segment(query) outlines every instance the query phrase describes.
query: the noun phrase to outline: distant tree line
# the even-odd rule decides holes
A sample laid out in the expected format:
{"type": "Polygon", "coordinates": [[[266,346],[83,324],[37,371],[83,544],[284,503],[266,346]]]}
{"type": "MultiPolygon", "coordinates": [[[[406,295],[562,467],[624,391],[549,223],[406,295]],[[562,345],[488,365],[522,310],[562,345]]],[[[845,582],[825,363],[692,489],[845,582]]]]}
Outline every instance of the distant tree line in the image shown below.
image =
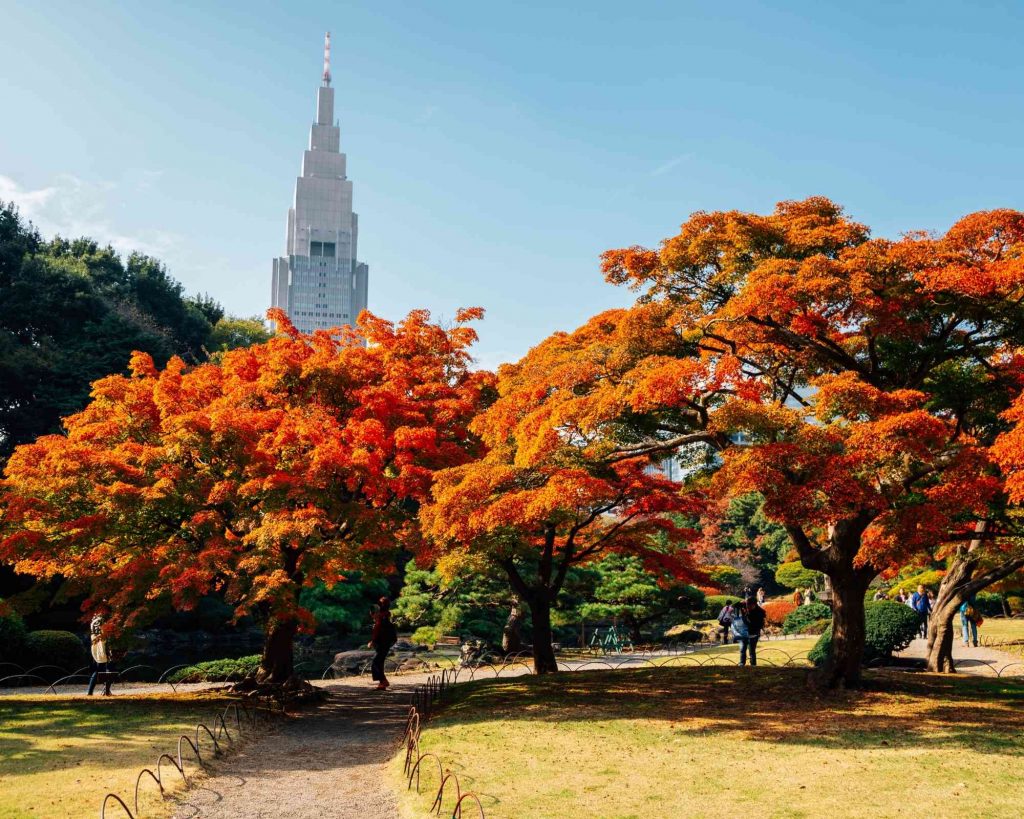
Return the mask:
{"type": "Polygon", "coordinates": [[[125,372],[132,350],[147,352],[161,368],[174,354],[193,364],[227,348],[248,346],[270,337],[261,320],[226,317],[223,307],[207,295],[188,296],[159,260],[136,252],[123,258],[111,248],[89,238],[44,240],[13,204],[0,202],[0,466],[17,445],[61,430],[61,419],[82,409],[88,401],[91,383],[111,373],[125,372]]]}

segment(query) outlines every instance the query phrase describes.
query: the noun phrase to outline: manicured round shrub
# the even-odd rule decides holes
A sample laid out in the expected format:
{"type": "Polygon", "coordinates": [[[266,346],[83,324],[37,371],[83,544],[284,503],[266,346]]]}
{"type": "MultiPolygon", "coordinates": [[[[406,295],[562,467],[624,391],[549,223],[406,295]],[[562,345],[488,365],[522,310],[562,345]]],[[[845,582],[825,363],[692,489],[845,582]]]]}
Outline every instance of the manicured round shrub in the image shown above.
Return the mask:
{"type": "Polygon", "coordinates": [[[41,630],[28,633],[25,640],[26,667],[50,665],[65,669],[70,673],[88,664],[90,660],[89,655],[82,640],[72,632],[55,630],[41,630]]]}
{"type": "Polygon", "coordinates": [[[25,658],[24,653],[24,645],[26,637],[26,630],[22,620],[18,614],[12,612],[5,616],[0,616],[0,661],[24,665],[25,658]]]}
{"type": "Polygon", "coordinates": [[[724,606],[728,603],[733,604],[740,602],[741,598],[731,595],[707,595],[705,598],[703,616],[704,619],[716,619],[724,606]]]}
{"type": "Polygon", "coordinates": [[[736,589],[742,582],[742,575],[740,571],[732,566],[723,565],[704,566],[704,571],[716,586],[725,589],[736,589]]]}
{"type": "Polygon", "coordinates": [[[775,575],[776,582],[780,585],[790,589],[813,587],[819,587],[823,581],[824,575],[819,572],[805,568],[798,560],[781,564],[776,570],[775,575]]]}
{"type": "Polygon", "coordinates": [[[773,601],[764,603],[762,607],[766,614],[766,622],[770,625],[777,626],[781,626],[788,615],[794,611],[797,607],[796,603],[792,601],[773,601]]]}
{"type": "Polygon", "coordinates": [[[831,619],[831,610],[826,604],[819,602],[813,602],[807,605],[798,606],[783,619],[783,632],[787,634],[802,633],[807,626],[821,620],[831,619]]]}
{"type": "Polygon", "coordinates": [[[831,626],[831,617],[813,621],[805,625],[798,633],[808,635],[820,635],[831,626]]]}
{"type": "MultiPolygon", "coordinates": [[[[866,635],[863,662],[867,664],[889,657],[894,653],[905,649],[919,633],[919,619],[917,614],[907,606],[890,601],[875,601],[865,605],[865,615],[866,635]]],[[[808,659],[816,665],[823,665],[831,652],[832,631],[829,626],[809,654],[808,659]]]]}
{"type": "Polygon", "coordinates": [[[223,682],[234,682],[239,681],[255,673],[260,663],[261,655],[252,655],[239,658],[215,660],[203,662],[182,669],[174,673],[169,677],[169,681],[173,683],[223,682]]]}

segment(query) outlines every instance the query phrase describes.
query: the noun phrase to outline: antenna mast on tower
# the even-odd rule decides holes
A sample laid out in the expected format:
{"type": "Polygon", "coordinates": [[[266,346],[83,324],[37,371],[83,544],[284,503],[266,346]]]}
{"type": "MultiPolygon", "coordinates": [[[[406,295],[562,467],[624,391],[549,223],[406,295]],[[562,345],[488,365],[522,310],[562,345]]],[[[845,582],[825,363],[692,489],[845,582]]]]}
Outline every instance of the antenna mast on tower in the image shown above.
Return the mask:
{"type": "Polygon", "coordinates": [[[330,33],[329,31],[325,33],[324,56],[323,84],[328,87],[331,81],[330,60],[330,33]]]}

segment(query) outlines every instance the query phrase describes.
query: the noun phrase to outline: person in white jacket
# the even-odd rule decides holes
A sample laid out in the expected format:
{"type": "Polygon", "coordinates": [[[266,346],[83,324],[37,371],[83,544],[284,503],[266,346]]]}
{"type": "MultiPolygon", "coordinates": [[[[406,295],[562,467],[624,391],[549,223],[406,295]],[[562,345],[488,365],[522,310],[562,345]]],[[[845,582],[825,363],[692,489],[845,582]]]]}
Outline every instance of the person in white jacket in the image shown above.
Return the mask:
{"type": "MultiPolygon", "coordinates": [[[[102,634],[102,627],[103,621],[101,615],[95,615],[90,624],[91,652],[94,665],[87,692],[89,696],[93,695],[98,675],[109,671],[109,660],[106,643],[102,634]]],[[[111,683],[109,677],[105,677],[103,694],[108,697],[111,693],[111,683]]]]}

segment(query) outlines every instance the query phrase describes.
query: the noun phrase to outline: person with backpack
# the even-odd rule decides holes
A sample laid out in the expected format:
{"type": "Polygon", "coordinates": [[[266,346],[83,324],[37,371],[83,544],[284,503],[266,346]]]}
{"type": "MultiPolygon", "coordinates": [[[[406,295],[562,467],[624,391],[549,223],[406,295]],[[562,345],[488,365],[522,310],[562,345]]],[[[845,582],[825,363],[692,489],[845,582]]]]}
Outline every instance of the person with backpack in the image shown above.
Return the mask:
{"type": "Polygon", "coordinates": [[[978,628],[983,621],[976,607],[976,601],[973,595],[964,602],[959,609],[960,613],[963,643],[966,648],[973,642],[973,647],[978,647],[979,643],[978,638],[978,628]]]}
{"type": "Polygon", "coordinates": [[[721,610],[718,616],[718,621],[722,637],[723,644],[727,645],[729,641],[730,628],[734,619],[737,615],[734,607],[728,600],[721,610]]]}
{"type": "Polygon", "coordinates": [[[378,682],[377,690],[386,690],[390,684],[385,675],[385,662],[388,654],[397,641],[397,631],[391,619],[390,610],[390,600],[386,597],[381,597],[373,620],[374,624],[372,634],[368,646],[376,651],[371,666],[372,679],[378,682]]]}
{"type": "Polygon", "coordinates": [[[750,665],[753,667],[757,665],[756,647],[766,622],[766,613],[754,597],[749,597],[743,605],[741,618],[744,622],[746,627],[746,638],[741,642],[740,665],[744,666],[749,651],[750,665]]]}

